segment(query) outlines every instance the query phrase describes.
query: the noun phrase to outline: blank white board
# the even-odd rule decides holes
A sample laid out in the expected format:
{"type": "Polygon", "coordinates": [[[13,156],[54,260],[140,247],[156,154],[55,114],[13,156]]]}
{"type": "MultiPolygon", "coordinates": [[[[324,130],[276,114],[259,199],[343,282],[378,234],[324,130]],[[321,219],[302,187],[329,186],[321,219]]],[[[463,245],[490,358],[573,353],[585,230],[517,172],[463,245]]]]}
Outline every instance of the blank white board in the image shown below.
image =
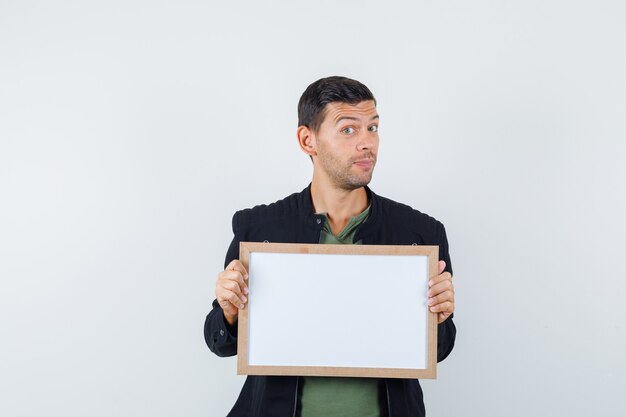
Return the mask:
{"type": "Polygon", "coordinates": [[[437,332],[427,305],[428,281],[433,274],[431,264],[437,264],[437,246],[362,246],[278,244],[247,244],[242,244],[242,259],[249,272],[249,303],[239,316],[239,372],[252,374],[407,377],[407,372],[416,377],[434,377],[436,340],[429,340],[437,332]]]}

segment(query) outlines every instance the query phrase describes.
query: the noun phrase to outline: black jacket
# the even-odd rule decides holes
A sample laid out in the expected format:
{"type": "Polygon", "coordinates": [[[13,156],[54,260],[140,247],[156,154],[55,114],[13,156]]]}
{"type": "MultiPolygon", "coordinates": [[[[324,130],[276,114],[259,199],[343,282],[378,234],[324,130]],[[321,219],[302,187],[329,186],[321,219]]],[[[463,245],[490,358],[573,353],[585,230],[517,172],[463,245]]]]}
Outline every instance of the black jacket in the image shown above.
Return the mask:
{"type": "MultiPolygon", "coordinates": [[[[234,215],[232,223],[234,236],[226,256],[225,265],[239,258],[239,243],[243,241],[295,243],[318,243],[325,216],[314,214],[309,187],[299,193],[295,193],[277,202],[239,211],[234,215]]],[[[355,233],[354,241],[362,240],[362,244],[412,245],[439,245],[439,257],[446,262],[446,271],[452,273],[445,228],[440,222],[410,207],[376,195],[366,186],[371,208],[370,215],[355,233]]],[[[248,376],[239,397],[228,417],[294,417],[296,407],[299,381],[297,377],[248,376]]],[[[388,413],[390,417],[425,416],[422,391],[417,379],[384,379],[388,413]]],[[[229,326],[225,321],[221,307],[214,301],[212,310],[206,318],[204,332],[207,345],[218,356],[232,356],[237,354],[237,328],[229,326]]],[[[456,334],[455,326],[451,317],[438,326],[438,361],[445,359],[453,348],[456,334]]]]}

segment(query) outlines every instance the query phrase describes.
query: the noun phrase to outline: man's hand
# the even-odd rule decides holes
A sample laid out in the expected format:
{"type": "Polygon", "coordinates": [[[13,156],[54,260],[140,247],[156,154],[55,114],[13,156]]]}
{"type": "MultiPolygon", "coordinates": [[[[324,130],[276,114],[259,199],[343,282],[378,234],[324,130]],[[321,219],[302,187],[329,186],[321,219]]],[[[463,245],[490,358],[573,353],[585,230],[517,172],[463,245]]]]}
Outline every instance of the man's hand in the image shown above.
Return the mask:
{"type": "Polygon", "coordinates": [[[215,292],[217,300],[224,312],[224,316],[229,325],[232,326],[236,323],[238,315],[238,310],[244,308],[247,301],[248,288],[246,281],[248,278],[248,274],[242,263],[238,260],[233,260],[218,276],[215,292]]]}
{"type": "Polygon", "coordinates": [[[455,306],[454,297],[454,288],[452,282],[452,275],[448,272],[444,272],[446,264],[445,261],[439,261],[439,275],[429,281],[428,304],[430,307],[430,311],[438,313],[438,323],[441,323],[447,319],[454,311],[455,306]]]}

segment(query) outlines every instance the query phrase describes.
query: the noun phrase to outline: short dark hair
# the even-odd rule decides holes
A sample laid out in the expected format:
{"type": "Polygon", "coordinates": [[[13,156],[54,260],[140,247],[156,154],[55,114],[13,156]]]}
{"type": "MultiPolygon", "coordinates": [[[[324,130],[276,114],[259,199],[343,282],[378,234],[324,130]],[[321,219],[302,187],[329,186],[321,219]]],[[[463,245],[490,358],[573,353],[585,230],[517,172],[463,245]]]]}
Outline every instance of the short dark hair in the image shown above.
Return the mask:
{"type": "Polygon", "coordinates": [[[376,103],[375,99],[368,87],[358,81],[346,77],[338,76],[333,76],[324,78],[318,80],[308,86],[300,98],[298,105],[298,126],[305,126],[317,133],[325,115],[325,108],[328,103],[336,102],[340,102],[352,104],[357,104],[363,101],[373,100],[376,103]]]}

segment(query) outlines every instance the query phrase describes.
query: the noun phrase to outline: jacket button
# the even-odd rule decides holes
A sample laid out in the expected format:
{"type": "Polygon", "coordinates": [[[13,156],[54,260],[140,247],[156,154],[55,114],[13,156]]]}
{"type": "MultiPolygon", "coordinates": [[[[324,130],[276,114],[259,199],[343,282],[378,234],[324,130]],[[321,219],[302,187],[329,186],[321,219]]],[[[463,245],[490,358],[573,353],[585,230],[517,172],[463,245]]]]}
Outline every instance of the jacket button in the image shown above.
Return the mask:
{"type": "Polygon", "coordinates": [[[221,329],[220,332],[220,336],[222,336],[223,337],[225,333],[223,329],[221,329]]]}
{"type": "Polygon", "coordinates": [[[319,218],[317,218],[316,221],[317,224],[321,224],[321,219],[319,218]]]}

